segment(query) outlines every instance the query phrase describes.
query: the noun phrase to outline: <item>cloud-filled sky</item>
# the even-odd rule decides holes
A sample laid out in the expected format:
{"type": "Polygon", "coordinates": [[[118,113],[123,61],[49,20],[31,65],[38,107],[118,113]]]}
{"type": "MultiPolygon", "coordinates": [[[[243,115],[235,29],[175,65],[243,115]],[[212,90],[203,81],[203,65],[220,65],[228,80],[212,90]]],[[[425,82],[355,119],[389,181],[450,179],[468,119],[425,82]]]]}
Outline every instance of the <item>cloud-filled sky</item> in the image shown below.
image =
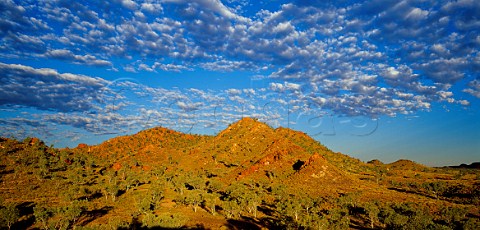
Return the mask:
{"type": "Polygon", "coordinates": [[[243,116],[255,117],[274,127],[282,126],[304,131],[335,151],[340,151],[366,161],[375,158],[389,162],[404,157],[429,165],[445,165],[480,161],[480,2],[475,0],[369,1],[324,1],[166,0],[69,1],[65,0],[23,1],[0,0],[0,136],[20,138],[36,136],[58,147],[73,147],[80,143],[96,144],[114,136],[130,134],[155,126],[162,126],[189,133],[215,134],[243,116]]]}

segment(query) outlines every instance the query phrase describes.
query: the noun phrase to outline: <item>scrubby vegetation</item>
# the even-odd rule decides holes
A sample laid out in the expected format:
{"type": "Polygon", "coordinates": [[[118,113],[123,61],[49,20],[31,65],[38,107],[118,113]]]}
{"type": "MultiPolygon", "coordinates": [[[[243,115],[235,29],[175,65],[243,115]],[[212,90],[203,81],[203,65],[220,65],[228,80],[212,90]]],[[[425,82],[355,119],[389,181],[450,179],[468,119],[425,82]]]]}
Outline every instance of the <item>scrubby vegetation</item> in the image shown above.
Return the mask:
{"type": "Polygon", "coordinates": [[[253,229],[267,228],[272,229],[480,229],[480,172],[475,169],[431,168],[405,160],[387,164],[376,161],[365,163],[340,153],[334,153],[303,133],[283,128],[273,129],[262,123],[246,118],[234,124],[214,137],[184,134],[162,128],[146,130],[134,135],[116,138],[97,146],[80,145],[73,149],[58,149],[47,146],[35,137],[20,141],[4,138],[0,139],[0,220],[1,228],[76,229],[126,229],[130,228],[253,229]]]}

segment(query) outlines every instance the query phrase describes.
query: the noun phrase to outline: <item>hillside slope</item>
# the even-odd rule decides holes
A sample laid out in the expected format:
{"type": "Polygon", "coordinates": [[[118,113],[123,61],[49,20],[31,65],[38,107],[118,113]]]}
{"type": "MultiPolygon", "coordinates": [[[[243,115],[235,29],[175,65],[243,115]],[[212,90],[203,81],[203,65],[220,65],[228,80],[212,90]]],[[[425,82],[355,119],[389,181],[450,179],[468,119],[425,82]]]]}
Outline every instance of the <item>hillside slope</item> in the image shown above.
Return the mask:
{"type": "Polygon", "coordinates": [[[0,223],[12,223],[14,228],[66,228],[81,227],[114,229],[146,227],[209,229],[275,229],[326,228],[333,229],[398,228],[402,226],[415,229],[433,228],[474,229],[479,228],[480,172],[472,169],[430,168],[404,159],[387,165],[377,161],[367,163],[340,153],[335,153],[304,133],[284,128],[274,129],[254,119],[243,118],[215,136],[190,135],[159,127],[145,130],[133,135],[117,137],[95,146],[82,144],[72,149],[54,149],[34,137],[19,141],[6,138],[0,138],[0,177],[2,185],[0,192],[0,223]]]}

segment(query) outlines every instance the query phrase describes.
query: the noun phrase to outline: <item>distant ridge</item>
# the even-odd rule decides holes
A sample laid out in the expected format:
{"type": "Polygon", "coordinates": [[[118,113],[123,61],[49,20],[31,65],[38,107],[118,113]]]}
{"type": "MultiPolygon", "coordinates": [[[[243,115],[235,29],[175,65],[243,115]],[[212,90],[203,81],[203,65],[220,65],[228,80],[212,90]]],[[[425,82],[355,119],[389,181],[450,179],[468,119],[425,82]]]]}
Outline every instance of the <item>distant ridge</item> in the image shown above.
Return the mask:
{"type": "Polygon", "coordinates": [[[446,167],[453,168],[457,168],[474,169],[480,169],[480,162],[474,162],[470,164],[461,164],[457,166],[448,166],[446,167]]]}
{"type": "Polygon", "coordinates": [[[371,160],[366,163],[370,164],[378,166],[383,165],[385,164],[381,161],[377,159],[373,159],[375,160],[371,160]]]}
{"type": "Polygon", "coordinates": [[[417,163],[413,161],[404,159],[401,159],[386,165],[388,167],[394,169],[411,169],[418,170],[428,168],[427,166],[417,163]]]}

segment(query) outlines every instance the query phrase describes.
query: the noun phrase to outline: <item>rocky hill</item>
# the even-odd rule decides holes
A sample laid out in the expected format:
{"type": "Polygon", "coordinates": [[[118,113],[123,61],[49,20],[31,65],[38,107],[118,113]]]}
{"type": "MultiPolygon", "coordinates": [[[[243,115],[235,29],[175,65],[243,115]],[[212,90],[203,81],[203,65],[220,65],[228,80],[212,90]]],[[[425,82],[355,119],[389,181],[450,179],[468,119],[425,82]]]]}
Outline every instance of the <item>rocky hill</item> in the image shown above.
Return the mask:
{"type": "MultiPolygon", "coordinates": [[[[315,181],[314,183],[327,183],[334,187],[345,187],[343,183],[356,183],[349,175],[348,170],[342,170],[328,160],[347,162],[353,162],[358,167],[362,162],[342,154],[333,152],[304,133],[284,128],[274,129],[263,123],[251,118],[243,118],[227,128],[214,137],[184,134],[163,128],[155,128],[143,131],[134,135],[115,138],[96,146],[78,148],[73,150],[97,155],[112,160],[117,168],[130,162],[134,159],[140,158],[143,166],[147,168],[154,168],[170,164],[169,159],[176,161],[175,170],[197,173],[206,172],[212,173],[227,184],[240,180],[265,180],[275,178],[283,183],[300,180],[304,182],[315,181]]],[[[347,167],[343,165],[339,167],[347,167]]]]}
{"type": "Polygon", "coordinates": [[[406,226],[413,229],[436,228],[459,228],[474,229],[479,226],[480,174],[476,169],[430,168],[405,159],[387,165],[377,160],[366,163],[341,153],[334,152],[304,133],[286,128],[274,129],[252,118],[243,118],[215,136],[191,135],[159,127],[145,130],[133,135],[117,137],[95,146],[80,144],[76,148],[57,149],[46,146],[41,140],[30,138],[20,141],[4,138],[0,139],[1,172],[0,207],[2,223],[9,223],[15,228],[149,228],[236,229],[296,229],[325,228],[329,229],[402,228],[406,226]]]}

